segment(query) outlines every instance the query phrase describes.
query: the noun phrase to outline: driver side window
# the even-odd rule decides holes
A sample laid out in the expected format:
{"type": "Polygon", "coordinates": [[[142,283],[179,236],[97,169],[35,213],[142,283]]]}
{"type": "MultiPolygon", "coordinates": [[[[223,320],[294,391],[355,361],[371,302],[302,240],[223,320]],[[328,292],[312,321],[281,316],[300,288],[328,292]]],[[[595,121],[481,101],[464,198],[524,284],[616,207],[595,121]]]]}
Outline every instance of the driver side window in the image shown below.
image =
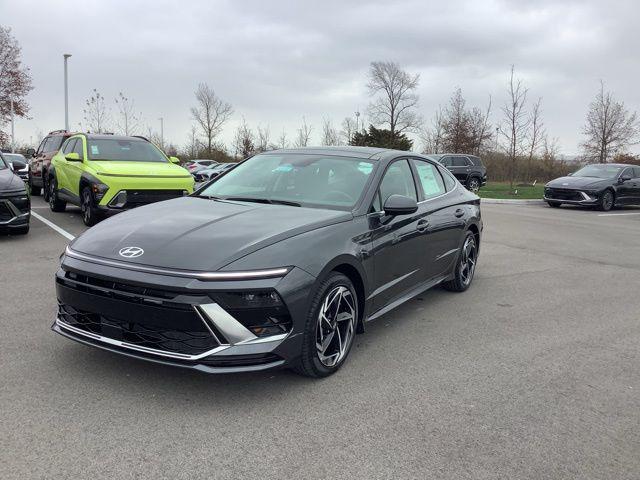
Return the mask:
{"type": "Polygon", "coordinates": [[[380,203],[380,211],[388,198],[392,195],[404,195],[417,201],[417,197],[415,185],[411,169],[407,160],[401,160],[393,163],[388,167],[382,180],[380,185],[378,198],[380,203]]]}
{"type": "Polygon", "coordinates": [[[74,146],[76,142],[76,138],[71,138],[65,142],[61,149],[62,153],[66,155],[72,151],[74,146]]]}

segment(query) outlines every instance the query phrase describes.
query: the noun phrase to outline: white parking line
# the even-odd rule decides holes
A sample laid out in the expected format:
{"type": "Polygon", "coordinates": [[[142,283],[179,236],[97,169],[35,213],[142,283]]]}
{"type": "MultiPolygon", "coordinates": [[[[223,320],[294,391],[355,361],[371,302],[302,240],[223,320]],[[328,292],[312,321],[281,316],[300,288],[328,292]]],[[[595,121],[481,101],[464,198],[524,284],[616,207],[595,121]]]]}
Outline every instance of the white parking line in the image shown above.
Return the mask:
{"type": "Polygon", "coordinates": [[[604,214],[600,214],[597,216],[625,216],[636,215],[640,215],[640,212],[635,212],[633,213],[620,213],[604,214]]]}
{"type": "Polygon", "coordinates": [[[75,236],[43,217],[32,210],[30,214],[63,236],[70,240],[74,240],[75,236]]]}

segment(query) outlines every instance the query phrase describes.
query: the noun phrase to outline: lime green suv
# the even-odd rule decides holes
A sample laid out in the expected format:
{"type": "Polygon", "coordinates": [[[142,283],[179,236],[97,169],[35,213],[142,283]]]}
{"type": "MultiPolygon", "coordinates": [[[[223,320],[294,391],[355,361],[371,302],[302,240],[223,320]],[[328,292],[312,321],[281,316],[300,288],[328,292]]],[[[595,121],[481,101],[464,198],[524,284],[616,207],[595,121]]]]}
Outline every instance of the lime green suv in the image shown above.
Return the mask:
{"type": "Polygon", "coordinates": [[[65,211],[67,202],[81,207],[84,224],[89,226],[93,225],[109,212],[116,212],[155,202],[182,196],[193,192],[194,180],[189,172],[176,164],[179,160],[174,157],[167,157],[160,149],[143,137],[90,134],[79,133],[67,138],[51,161],[51,165],[48,171],[49,205],[52,211],[57,212],[65,211]]]}

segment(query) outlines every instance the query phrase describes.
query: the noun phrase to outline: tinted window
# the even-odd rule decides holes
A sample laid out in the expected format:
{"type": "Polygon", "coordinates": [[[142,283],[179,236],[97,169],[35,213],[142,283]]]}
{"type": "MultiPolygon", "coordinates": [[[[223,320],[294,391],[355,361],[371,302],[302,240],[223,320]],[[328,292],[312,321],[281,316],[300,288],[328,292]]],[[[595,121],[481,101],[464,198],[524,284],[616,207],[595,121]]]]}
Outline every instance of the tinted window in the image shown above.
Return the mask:
{"type": "Polygon", "coordinates": [[[448,167],[452,165],[452,157],[448,156],[447,157],[443,157],[440,161],[441,164],[448,167]]]}
{"type": "Polygon", "coordinates": [[[469,163],[466,157],[454,157],[453,160],[453,166],[460,167],[464,166],[468,166],[469,163]]]}
{"type": "Polygon", "coordinates": [[[449,191],[453,190],[456,186],[456,180],[450,172],[445,168],[439,168],[440,172],[442,175],[445,185],[447,191],[449,191]]]}
{"type": "Polygon", "coordinates": [[[62,144],[65,140],[65,137],[61,136],[51,136],[47,138],[43,151],[48,153],[49,152],[54,152],[59,150],[62,144]]]}
{"type": "Polygon", "coordinates": [[[140,139],[116,139],[118,138],[98,139],[87,139],[87,148],[89,160],[135,161],[154,162],[160,162],[167,163],[168,161],[158,148],[151,143],[140,139]]]}
{"type": "Polygon", "coordinates": [[[634,167],[634,178],[640,178],[640,167],[634,167]]]}
{"type": "Polygon", "coordinates": [[[77,139],[73,138],[65,142],[62,147],[62,153],[66,155],[67,154],[73,151],[73,147],[75,146],[76,140],[77,139]]]}
{"type": "Polygon", "coordinates": [[[473,156],[469,156],[467,157],[474,166],[482,166],[481,158],[473,156]]]}
{"type": "Polygon", "coordinates": [[[442,177],[436,166],[424,161],[413,160],[414,165],[415,165],[419,180],[425,199],[436,197],[445,193],[446,191],[442,177]]]}
{"type": "Polygon", "coordinates": [[[44,150],[46,142],[48,139],[48,137],[45,137],[41,142],[38,148],[37,153],[38,155],[46,150],[44,150]]]}
{"type": "Polygon", "coordinates": [[[407,159],[395,162],[388,167],[380,186],[380,193],[383,206],[389,196],[396,194],[409,197],[417,200],[415,185],[410,167],[407,159]]]}

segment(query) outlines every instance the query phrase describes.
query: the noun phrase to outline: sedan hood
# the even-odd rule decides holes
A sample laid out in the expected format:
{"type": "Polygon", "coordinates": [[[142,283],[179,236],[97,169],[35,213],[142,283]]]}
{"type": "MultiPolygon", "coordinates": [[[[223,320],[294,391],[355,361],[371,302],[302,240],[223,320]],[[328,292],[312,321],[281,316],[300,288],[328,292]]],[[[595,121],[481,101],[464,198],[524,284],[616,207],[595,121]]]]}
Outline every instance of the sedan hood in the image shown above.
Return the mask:
{"type": "Polygon", "coordinates": [[[194,197],[183,197],[138,208],[109,218],[86,232],[71,244],[72,250],[89,255],[150,266],[199,271],[215,271],[244,256],[272,244],[296,235],[329,225],[350,220],[352,216],[350,212],[242,202],[218,201],[194,197]],[[135,258],[125,258],[118,252],[125,247],[138,247],[144,250],[143,254],[135,258]]]}
{"type": "Polygon", "coordinates": [[[553,180],[546,185],[547,187],[569,189],[581,189],[595,187],[599,186],[601,184],[610,184],[609,180],[590,177],[580,177],[566,176],[553,180]]]}
{"type": "Polygon", "coordinates": [[[11,169],[8,168],[0,170],[0,193],[19,191],[26,190],[24,182],[19,176],[15,175],[11,169]]]}

